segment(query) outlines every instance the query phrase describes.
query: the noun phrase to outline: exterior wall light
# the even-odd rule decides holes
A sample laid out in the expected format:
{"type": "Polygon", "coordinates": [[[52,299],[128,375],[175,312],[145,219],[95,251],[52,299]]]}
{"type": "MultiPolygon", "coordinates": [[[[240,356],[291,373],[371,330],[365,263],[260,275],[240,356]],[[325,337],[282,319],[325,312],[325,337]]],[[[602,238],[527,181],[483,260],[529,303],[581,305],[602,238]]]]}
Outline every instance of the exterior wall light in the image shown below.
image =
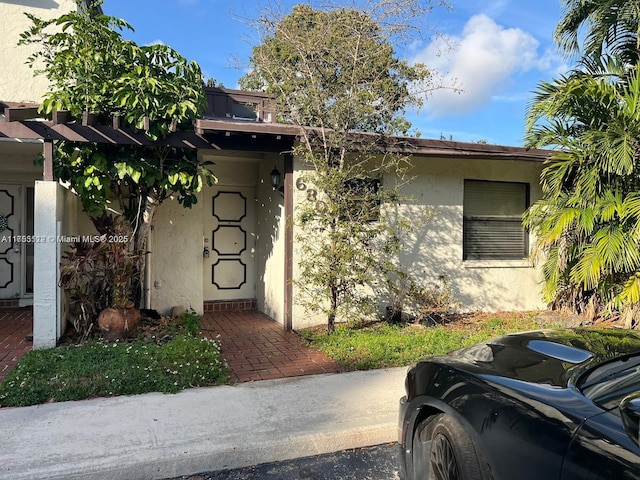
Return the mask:
{"type": "Polygon", "coordinates": [[[273,189],[273,190],[277,190],[280,185],[281,181],[281,174],[278,169],[274,166],[274,169],[270,172],[271,185],[273,189]]]}

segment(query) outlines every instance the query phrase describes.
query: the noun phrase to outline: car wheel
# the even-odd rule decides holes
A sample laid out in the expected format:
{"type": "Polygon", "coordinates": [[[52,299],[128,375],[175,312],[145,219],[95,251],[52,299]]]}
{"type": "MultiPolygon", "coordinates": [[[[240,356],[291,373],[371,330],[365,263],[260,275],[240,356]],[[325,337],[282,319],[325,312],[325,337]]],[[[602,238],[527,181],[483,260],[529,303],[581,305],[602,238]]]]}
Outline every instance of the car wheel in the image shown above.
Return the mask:
{"type": "Polygon", "coordinates": [[[416,479],[441,480],[491,480],[490,467],[478,453],[468,434],[461,425],[448,415],[438,415],[437,417],[426,420],[416,431],[416,437],[414,441],[414,471],[416,479]],[[431,432],[429,441],[425,442],[427,432],[431,432]]]}

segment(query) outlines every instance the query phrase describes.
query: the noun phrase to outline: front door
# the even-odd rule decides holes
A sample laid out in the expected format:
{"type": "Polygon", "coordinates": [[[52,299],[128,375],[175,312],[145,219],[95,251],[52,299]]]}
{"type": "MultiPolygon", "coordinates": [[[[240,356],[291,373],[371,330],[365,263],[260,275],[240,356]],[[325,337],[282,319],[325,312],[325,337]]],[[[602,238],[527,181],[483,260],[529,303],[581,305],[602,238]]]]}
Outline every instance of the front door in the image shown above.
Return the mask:
{"type": "Polygon", "coordinates": [[[251,299],[255,298],[255,273],[254,269],[255,241],[255,189],[251,187],[217,187],[209,189],[208,203],[205,207],[204,230],[204,301],[251,299]]]}
{"type": "Polygon", "coordinates": [[[22,263],[21,250],[25,243],[21,237],[22,233],[22,199],[20,186],[0,184],[0,299],[14,299],[20,297],[22,277],[21,279],[22,263]]]}

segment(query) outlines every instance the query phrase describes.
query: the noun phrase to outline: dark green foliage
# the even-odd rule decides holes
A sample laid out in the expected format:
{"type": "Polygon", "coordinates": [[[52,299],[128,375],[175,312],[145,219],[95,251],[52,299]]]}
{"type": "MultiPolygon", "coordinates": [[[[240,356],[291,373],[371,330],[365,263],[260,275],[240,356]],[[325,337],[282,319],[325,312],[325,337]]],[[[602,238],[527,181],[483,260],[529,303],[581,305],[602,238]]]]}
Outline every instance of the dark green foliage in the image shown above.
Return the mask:
{"type": "Polygon", "coordinates": [[[527,142],[530,147],[552,147],[557,150],[547,162],[541,178],[543,198],[531,206],[525,217],[525,223],[537,236],[535,256],[542,264],[545,298],[555,306],[588,313],[592,317],[599,315],[623,315],[628,327],[639,325],[636,319],[640,310],[640,172],[640,83],[637,70],[640,13],[638,2],[617,0],[590,2],[566,0],[565,14],[556,31],[556,38],[565,52],[583,54],[578,68],[551,82],[541,82],[529,111],[527,142]],[[586,27],[584,38],[578,34],[580,26],[586,27]]]}
{"type": "Polygon", "coordinates": [[[179,324],[183,326],[185,333],[192,336],[197,336],[200,332],[201,326],[202,316],[198,314],[192,309],[191,309],[184,312],[179,316],[177,320],[179,324]]]}
{"type": "MultiPolygon", "coordinates": [[[[190,129],[194,119],[200,116],[206,103],[201,70],[197,63],[187,60],[169,46],[159,44],[140,46],[122,37],[121,31],[133,28],[122,19],[91,12],[102,3],[78,1],[78,10],[45,22],[29,14],[33,26],[21,35],[20,44],[38,44],[39,50],[27,59],[29,64],[50,80],[52,87],[45,95],[39,110],[48,117],[56,110],[68,110],[76,121],[81,121],[84,111],[96,115],[100,121],[110,123],[112,117],[119,117],[123,126],[138,131],[143,130],[150,140],[159,140],[178,129],[190,129]]],[[[189,208],[204,184],[215,180],[208,163],[198,162],[196,150],[171,148],[164,146],[144,147],[87,143],[57,142],[54,167],[56,177],[66,182],[81,199],[85,211],[91,216],[100,216],[115,198],[120,202],[116,206],[132,224],[131,233],[133,248],[138,251],[144,248],[155,209],[170,194],[175,192],[179,201],[189,208]]]]}

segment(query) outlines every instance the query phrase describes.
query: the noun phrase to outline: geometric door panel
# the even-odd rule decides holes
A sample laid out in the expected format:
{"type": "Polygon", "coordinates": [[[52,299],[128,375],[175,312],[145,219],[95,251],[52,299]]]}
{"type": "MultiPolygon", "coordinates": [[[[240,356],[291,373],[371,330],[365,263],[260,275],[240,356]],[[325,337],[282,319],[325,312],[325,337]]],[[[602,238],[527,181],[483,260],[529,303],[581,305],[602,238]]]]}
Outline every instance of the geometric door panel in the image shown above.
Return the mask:
{"type": "Polygon", "coordinates": [[[246,233],[240,225],[220,225],[213,233],[213,248],[216,253],[223,256],[233,255],[238,256],[246,249],[246,233]]]}
{"type": "Polygon", "coordinates": [[[246,265],[242,263],[239,259],[227,259],[221,258],[212,266],[212,282],[219,290],[237,290],[245,284],[246,280],[246,265]]]}
{"type": "Polygon", "coordinates": [[[205,301],[255,298],[254,262],[255,226],[255,206],[254,201],[255,189],[239,187],[228,188],[214,187],[207,190],[211,195],[211,210],[205,208],[204,231],[205,246],[209,252],[209,257],[204,257],[204,279],[203,292],[205,301]]]}
{"type": "Polygon", "coordinates": [[[20,227],[21,223],[21,209],[22,198],[20,194],[20,186],[10,185],[0,185],[0,299],[9,299],[19,297],[21,284],[21,250],[22,244],[14,238],[22,234],[20,227]]]}
{"type": "Polygon", "coordinates": [[[218,221],[239,222],[247,215],[247,199],[243,196],[241,192],[220,191],[212,197],[212,214],[218,221]]]}

